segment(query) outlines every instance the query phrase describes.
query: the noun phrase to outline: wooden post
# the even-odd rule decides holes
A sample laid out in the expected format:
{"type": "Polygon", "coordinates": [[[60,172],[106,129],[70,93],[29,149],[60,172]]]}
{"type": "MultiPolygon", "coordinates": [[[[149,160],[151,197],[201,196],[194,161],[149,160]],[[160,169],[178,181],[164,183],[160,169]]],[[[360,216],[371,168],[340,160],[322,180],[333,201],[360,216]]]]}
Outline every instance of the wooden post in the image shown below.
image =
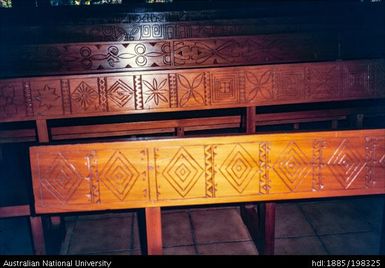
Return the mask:
{"type": "MultiPolygon", "coordinates": [[[[39,143],[49,143],[50,139],[49,140],[49,135],[47,121],[44,119],[37,119],[36,122],[37,134],[39,143]]],[[[60,240],[64,237],[65,233],[61,217],[57,216],[50,216],[49,223],[49,231],[53,231],[59,233],[60,240]]],[[[43,247],[46,245],[43,245],[39,247],[43,247]]],[[[35,237],[34,233],[32,237],[35,237]]],[[[33,233],[34,229],[32,229],[33,233]]],[[[43,243],[45,242],[44,240],[43,243]]]]}
{"type": "Polygon", "coordinates": [[[39,143],[48,143],[49,141],[49,136],[47,124],[46,120],[42,119],[38,119],[37,121],[36,119],[37,134],[39,143]]]}
{"type": "MultiPolygon", "coordinates": [[[[241,216],[260,254],[270,255],[274,255],[275,227],[275,203],[259,203],[258,204],[250,203],[241,205],[241,216]],[[258,213],[256,212],[256,205],[258,209],[258,213]]],[[[252,134],[256,132],[255,124],[256,118],[256,107],[247,107],[246,113],[245,124],[246,134],[252,134]]]]}
{"type": "Polygon", "coordinates": [[[256,117],[256,107],[254,106],[252,107],[247,107],[246,114],[246,120],[245,118],[246,124],[246,133],[248,134],[252,134],[256,132],[256,127],[255,123],[256,117]]]}
{"type": "Polygon", "coordinates": [[[161,213],[161,208],[159,207],[154,207],[152,208],[145,208],[146,225],[147,245],[147,251],[148,255],[163,255],[162,238],[161,213]]]}
{"type": "Polygon", "coordinates": [[[141,254],[143,255],[147,255],[148,250],[147,249],[147,241],[146,226],[146,222],[145,209],[139,209],[137,212],[137,217],[139,233],[140,244],[141,250],[141,254]]]}
{"type": "Polygon", "coordinates": [[[276,204],[272,202],[262,203],[257,204],[257,210],[256,205],[252,203],[246,204],[241,207],[241,215],[244,222],[257,248],[260,255],[274,255],[275,237],[275,218],[276,204]]]}
{"type": "Polygon", "coordinates": [[[263,217],[264,215],[264,220],[263,224],[264,226],[262,234],[264,235],[263,240],[263,250],[262,254],[265,255],[273,255],[274,253],[275,239],[275,221],[276,203],[270,202],[266,203],[264,203],[264,210],[263,217]]]}
{"type": "Polygon", "coordinates": [[[177,127],[176,130],[176,136],[179,137],[184,137],[185,136],[184,132],[184,128],[182,127],[177,127]]]}
{"type": "Polygon", "coordinates": [[[31,231],[32,233],[34,249],[36,255],[44,255],[46,254],[45,243],[44,233],[42,220],[40,216],[30,216],[31,231]]]}

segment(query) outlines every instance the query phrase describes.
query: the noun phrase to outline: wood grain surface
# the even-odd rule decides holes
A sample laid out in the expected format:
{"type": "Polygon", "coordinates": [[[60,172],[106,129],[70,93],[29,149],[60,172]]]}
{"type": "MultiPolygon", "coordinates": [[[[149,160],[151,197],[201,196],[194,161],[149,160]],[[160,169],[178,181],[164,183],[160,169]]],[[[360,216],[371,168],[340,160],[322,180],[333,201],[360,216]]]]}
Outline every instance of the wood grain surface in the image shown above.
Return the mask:
{"type": "Polygon", "coordinates": [[[249,135],[202,138],[191,138],[64,145],[39,146],[30,148],[30,154],[36,211],[42,213],[80,211],[203,204],[295,199],[375,194],[385,194],[385,129],[371,130],[273,134],[269,135],[249,135]]]}
{"type": "Polygon", "coordinates": [[[10,79],[0,80],[0,122],[76,117],[99,116],[136,113],[212,109],[297,103],[303,103],[376,98],[385,97],[385,66],[383,60],[363,60],[359,61],[327,62],[256,66],[230,67],[144,72],[47,77],[10,79]]]}

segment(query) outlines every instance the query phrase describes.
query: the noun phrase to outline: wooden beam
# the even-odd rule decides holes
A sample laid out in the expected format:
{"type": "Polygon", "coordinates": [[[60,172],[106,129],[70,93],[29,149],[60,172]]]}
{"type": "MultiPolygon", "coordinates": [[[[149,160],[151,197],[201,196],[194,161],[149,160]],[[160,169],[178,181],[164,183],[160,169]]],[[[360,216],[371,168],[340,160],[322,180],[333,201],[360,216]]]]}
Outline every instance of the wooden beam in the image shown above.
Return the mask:
{"type": "Polygon", "coordinates": [[[16,217],[25,216],[29,216],[30,214],[30,206],[28,205],[21,205],[17,206],[14,206],[0,207],[0,218],[16,217]]]}
{"type": "Polygon", "coordinates": [[[256,107],[254,106],[252,107],[247,107],[246,110],[246,117],[245,122],[246,120],[246,133],[248,134],[252,134],[256,132],[256,124],[255,126],[256,118],[256,107]]]}
{"type": "Polygon", "coordinates": [[[48,130],[47,121],[43,119],[39,119],[37,120],[36,121],[37,133],[38,139],[40,143],[48,143],[49,141],[49,135],[48,130]]]}
{"type": "Polygon", "coordinates": [[[40,216],[31,216],[30,219],[31,228],[33,244],[35,253],[37,255],[44,255],[46,254],[45,241],[43,225],[42,220],[40,216]]]}

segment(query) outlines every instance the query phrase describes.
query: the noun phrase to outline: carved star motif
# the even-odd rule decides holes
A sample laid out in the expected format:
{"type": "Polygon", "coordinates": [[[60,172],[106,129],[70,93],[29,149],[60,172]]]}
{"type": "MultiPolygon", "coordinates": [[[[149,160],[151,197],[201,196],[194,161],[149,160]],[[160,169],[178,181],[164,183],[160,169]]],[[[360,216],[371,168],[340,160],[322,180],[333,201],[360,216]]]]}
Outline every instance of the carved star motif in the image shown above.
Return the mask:
{"type": "Polygon", "coordinates": [[[45,85],[42,89],[38,89],[38,94],[34,97],[37,102],[38,100],[39,104],[39,108],[46,108],[47,111],[53,107],[52,103],[55,103],[60,97],[61,96],[57,93],[56,88],[52,88],[47,85],[45,85]]]}

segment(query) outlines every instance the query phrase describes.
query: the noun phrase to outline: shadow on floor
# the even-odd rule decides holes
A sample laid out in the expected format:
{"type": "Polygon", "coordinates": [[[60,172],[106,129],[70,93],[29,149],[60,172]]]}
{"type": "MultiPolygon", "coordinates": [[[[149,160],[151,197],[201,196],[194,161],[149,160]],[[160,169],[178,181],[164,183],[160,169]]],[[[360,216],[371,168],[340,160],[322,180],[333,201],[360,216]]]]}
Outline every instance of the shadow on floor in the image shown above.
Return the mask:
{"type": "MultiPolygon", "coordinates": [[[[380,235],[384,198],[376,195],[376,197],[366,197],[322,200],[314,202],[282,202],[277,205],[275,243],[275,252],[279,255],[352,255],[379,254],[380,235]]],[[[235,206],[223,207],[191,208],[181,209],[166,209],[162,213],[164,248],[164,254],[171,255],[257,255],[258,253],[240,216],[239,208],[235,206]]],[[[138,232],[137,217],[135,211],[126,213],[117,213],[71,216],[65,217],[66,227],[66,234],[59,254],[136,255],[140,255],[140,244],[138,232]]],[[[15,218],[0,220],[0,254],[4,255],[13,254],[32,254],[32,246],[29,234],[28,221],[24,218],[15,218]]]]}

